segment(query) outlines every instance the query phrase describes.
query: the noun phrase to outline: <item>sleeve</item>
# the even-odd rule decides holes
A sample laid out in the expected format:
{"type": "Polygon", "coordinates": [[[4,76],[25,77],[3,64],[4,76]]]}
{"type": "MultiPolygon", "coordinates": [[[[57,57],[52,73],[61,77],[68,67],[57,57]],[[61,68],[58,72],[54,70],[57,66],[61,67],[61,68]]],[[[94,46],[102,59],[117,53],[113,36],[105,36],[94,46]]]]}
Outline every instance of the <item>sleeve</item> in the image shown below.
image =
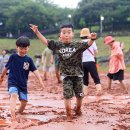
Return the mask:
{"type": "Polygon", "coordinates": [[[53,40],[48,40],[48,48],[53,51],[55,51],[57,47],[56,44],[57,43],[53,40]]]}
{"type": "Polygon", "coordinates": [[[88,41],[84,41],[80,42],[82,47],[85,49],[89,48],[91,46],[88,45],[88,41]]]}
{"type": "Polygon", "coordinates": [[[9,58],[8,62],[6,63],[5,68],[8,70],[10,67],[12,61],[13,63],[13,56],[12,54],[9,58]]]}
{"type": "Polygon", "coordinates": [[[33,72],[33,71],[37,70],[36,66],[35,66],[33,61],[30,57],[30,63],[29,70],[33,72]]]}
{"type": "Polygon", "coordinates": [[[94,41],[93,46],[93,50],[97,50],[98,49],[96,43],[94,41]]]}
{"type": "Polygon", "coordinates": [[[114,49],[114,55],[120,56],[124,54],[123,53],[120,46],[116,45],[114,49]]]}
{"type": "Polygon", "coordinates": [[[45,56],[46,54],[46,50],[44,49],[43,53],[42,51],[42,56],[45,56]]]}

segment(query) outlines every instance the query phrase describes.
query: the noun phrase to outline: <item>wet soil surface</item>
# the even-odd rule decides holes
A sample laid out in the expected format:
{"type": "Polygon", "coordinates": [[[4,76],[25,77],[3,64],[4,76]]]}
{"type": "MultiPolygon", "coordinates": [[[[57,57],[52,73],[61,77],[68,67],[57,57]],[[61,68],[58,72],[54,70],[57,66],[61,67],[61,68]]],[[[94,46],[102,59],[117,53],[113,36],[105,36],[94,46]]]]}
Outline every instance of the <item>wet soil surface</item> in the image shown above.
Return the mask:
{"type": "MultiPolygon", "coordinates": [[[[105,73],[100,73],[101,82],[104,90],[104,94],[100,97],[95,96],[96,90],[92,79],[90,79],[89,92],[88,96],[85,96],[83,100],[82,111],[82,115],[79,117],[75,117],[70,123],[66,119],[66,115],[64,105],[64,101],[62,93],[62,85],[57,83],[56,79],[54,74],[48,80],[44,81],[45,85],[46,86],[44,90],[41,90],[40,86],[38,81],[33,74],[30,74],[28,83],[29,99],[28,104],[25,110],[22,114],[17,114],[17,122],[10,122],[9,103],[9,98],[7,90],[7,83],[6,79],[0,87],[0,130],[9,130],[16,129],[21,130],[19,129],[32,130],[80,130],[130,130],[130,88],[129,90],[130,82],[130,74],[125,72],[125,83],[128,88],[129,94],[124,94],[118,82],[112,83],[112,89],[108,91],[107,88],[107,78],[105,73]]],[[[75,96],[72,100],[72,110],[75,105],[75,96]]],[[[19,101],[17,101],[17,108],[19,105],[19,101]]]]}

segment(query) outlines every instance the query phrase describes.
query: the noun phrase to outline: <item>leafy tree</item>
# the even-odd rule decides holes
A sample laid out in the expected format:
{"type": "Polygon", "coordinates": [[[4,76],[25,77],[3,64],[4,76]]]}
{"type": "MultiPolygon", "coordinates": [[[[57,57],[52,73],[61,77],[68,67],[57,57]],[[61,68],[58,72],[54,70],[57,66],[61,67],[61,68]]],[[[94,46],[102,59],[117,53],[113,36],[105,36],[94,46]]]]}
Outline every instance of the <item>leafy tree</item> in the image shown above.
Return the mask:
{"type": "Polygon", "coordinates": [[[79,28],[81,27],[80,24],[82,17],[85,20],[86,26],[97,25],[99,25],[100,21],[100,15],[103,15],[105,18],[104,22],[105,26],[105,29],[115,28],[113,27],[119,25],[123,25],[128,22],[128,18],[130,17],[130,1],[128,0],[107,0],[109,1],[103,0],[82,0],[78,5],[78,7],[76,11],[75,10],[74,19],[74,24],[79,28]]]}

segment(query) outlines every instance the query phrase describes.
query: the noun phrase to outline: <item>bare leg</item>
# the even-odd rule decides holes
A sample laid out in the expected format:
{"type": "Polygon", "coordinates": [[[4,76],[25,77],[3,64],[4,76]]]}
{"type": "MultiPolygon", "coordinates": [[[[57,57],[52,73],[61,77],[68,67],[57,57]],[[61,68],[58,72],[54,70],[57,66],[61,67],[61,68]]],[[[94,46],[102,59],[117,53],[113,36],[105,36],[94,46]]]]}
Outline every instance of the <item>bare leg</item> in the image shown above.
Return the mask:
{"type": "Polygon", "coordinates": [[[18,94],[16,93],[12,93],[10,99],[10,107],[11,117],[12,121],[16,121],[16,116],[15,111],[16,107],[16,103],[18,96],[18,94]]]}
{"type": "Polygon", "coordinates": [[[44,70],[43,73],[43,80],[47,80],[47,70],[44,70]]]}
{"type": "Polygon", "coordinates": [[[61,82],[59,71],[57,71],[55,72],[58,83],[62,83],[61,82]]]}
{"type": "Polygon", "coordinates": [[[77,105],[75,109],[75,114],[79,116],[81,116],[82,113],[81,112],[82,100],[81,98],[76,97],[76,101],[77,105]]]}
{"type": "Polygon", "coordinates": [[[101,84],[96,84],[96,88],[97,90],[96,95],[99,96],[103,94],[103,90],[101,84]]]}
{"type": "Polygon", "coordinates": [[[88,86],[84,85],[83,88],[83,92],[85,96],[88,95],[88,86]]]}
{"type": "Polygon", "coordinates": [[[119,81],[121,85],[121,86],[126,94],[128,94],[128,91],[126,86],[125,85],[125,84],[123,80],[119,80],[119,81]]]}
{"type": "Polygon", "coordinates": [[[64,101],[66,110],[67,118],[67,120],[71,120],[72,119],[71,110],[71,99],[65,99],[64,101]]]}
{"type": "Polygon", "coordinates": [[[108,88],[110,91],[111,87],[112,81],[109,77],[108,79],[108,88]]]}
{"type": "Polygon", "coordinates": [[[22,113],[24,110],[27,104],[27,101],[23,100],[20,100],[21,103],[18,110],[17,111],[18,113],[22,113]]]}

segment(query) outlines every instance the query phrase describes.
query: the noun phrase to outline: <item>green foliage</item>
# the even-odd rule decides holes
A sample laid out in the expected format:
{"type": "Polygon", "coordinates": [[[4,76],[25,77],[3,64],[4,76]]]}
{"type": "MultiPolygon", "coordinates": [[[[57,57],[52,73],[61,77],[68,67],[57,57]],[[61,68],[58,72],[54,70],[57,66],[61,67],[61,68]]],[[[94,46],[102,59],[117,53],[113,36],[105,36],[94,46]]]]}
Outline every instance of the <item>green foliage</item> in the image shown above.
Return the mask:
{"type": "MultiPolygon", "coordinates": [[[[53,4],[53,0],[0,0],[0,23],[4,23],[0,26],[0,37],[2,36],[6,36],[6,33],[12,32],[15,37],[19,35],[27,34],[31,34],[29,36],[33,34],[31,30],[29,28],[29,24],[31,23],[36,24],[38,25],[40,30],[44,32],[47,30],[51,31],[56,30],[58,29],[61,24],[70,22],[73,23],[75,28],[89,27],[91,29],[92,26],[100,26],[100,16],[103,15],[105,19],[104,18],[103,25],[103,31],[110,31],[112,32],[116,30],[118,31],[122,31],[121,25],[122,26],[123,24],[124,29],[128,30],[129,32],[130,28],[130,1],[128,0],[81,0],[78,5],[78,8],[75,9],[61,8],[53,4]],[[68,15],[71,13],[72,17],[69,21],[68,15]]],[[[99,32],[98,28],[95,30],[99,32]]]]}
{"type": "Polygon", "coordinates": [[[49,0],[9,0],[1,0],[0,3],[0,9],[1,7],[0,15],[1,19],[0,20],[3,24],[4,25],[0,26],[0,37],[2,34],[6,35],[6,33],[10,32],[14,34],[12,35],[20,35],[30,33],[32,34],[32,32],[29,28],[29,24],[32,23],[38,25],[40,30],[56,30],[60,24],[64,23],[65,22],[69,22],[68,18],[68,14],[73,13],[73,10],[71,9],[66,9],[68,8],[63,9],[58,7],[53,4],[49,3],[49,0]]]}
{"type": "Polygon", "coordinates": [[[81,27],[85,27],[86,25],[84,18],[81,18],[79,22],[79,23],[81,27]]]}
{"type": "MultiPolygon", "coordinates": [[[[79,6],[77,10],[76,10],[73,19],[74,17],[74,24],[78,27],[80,28],[80,19],[84,19],[87,26],[90,27],[94,25],[100,25],[100,15],[103,15],[105,17],[104,22],[104,29],[111,29],[111,30],[115,29],[115,27],[120,24],[126,26],[126,24],[124,24],[129,22],[127,20],[130,16],[130,1],[128,0],[106,0],[83,0],[77,5],[79,6]]],[[[117,29],[119,30],[119,28],[116,28],[117,29]]],[[[130,26],[130,23],[129,24],[130,26]]]]}

